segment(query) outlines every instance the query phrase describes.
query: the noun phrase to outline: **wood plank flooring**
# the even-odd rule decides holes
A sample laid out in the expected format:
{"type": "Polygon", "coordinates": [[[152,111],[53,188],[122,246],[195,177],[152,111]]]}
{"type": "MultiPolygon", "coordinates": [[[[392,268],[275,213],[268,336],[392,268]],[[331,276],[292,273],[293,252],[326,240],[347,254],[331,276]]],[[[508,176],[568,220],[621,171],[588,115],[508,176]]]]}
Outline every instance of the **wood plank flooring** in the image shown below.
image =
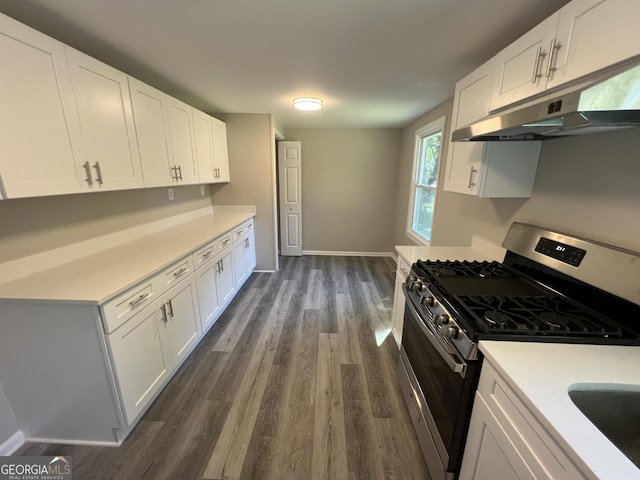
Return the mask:
{"type": "Polygon", "coordinates": [[[395,375],[398,351],[390,331],[395,265],[390,258],[305,256],[281,258],[281,270],[276,273],[254,273],[230,305],[120,447],[96,447],[41,444],[26,444],[17,455],[72,455],[74,479],[180,479],[245,480],[416,480],[429,478],[395,375]]]}

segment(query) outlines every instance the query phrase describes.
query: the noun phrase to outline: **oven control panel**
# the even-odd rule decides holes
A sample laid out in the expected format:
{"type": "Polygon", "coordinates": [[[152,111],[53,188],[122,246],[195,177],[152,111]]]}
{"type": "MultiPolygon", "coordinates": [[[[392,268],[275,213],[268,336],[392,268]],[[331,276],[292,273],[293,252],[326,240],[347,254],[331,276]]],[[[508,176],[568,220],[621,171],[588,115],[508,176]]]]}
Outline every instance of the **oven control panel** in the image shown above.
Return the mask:
{"type": "Polygon", "coordinates": [[[575,267],[578,267],[586,254],[586,251],[582,249],[543,237],[541,237],[535,248],[535,251],[575,267]]]}

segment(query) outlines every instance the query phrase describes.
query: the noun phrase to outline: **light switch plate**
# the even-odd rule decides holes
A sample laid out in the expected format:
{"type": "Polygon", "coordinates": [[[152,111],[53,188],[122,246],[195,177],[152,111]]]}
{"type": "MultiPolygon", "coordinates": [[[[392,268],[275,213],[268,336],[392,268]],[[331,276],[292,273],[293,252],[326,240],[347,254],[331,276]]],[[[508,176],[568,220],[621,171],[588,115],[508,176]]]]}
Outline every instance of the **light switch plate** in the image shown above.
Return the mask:
{"type": "Polygon", "coordinates": [[[168,188],[168,196],[170,201],[174,200],[174,195],[173,188],[168,188]]]}

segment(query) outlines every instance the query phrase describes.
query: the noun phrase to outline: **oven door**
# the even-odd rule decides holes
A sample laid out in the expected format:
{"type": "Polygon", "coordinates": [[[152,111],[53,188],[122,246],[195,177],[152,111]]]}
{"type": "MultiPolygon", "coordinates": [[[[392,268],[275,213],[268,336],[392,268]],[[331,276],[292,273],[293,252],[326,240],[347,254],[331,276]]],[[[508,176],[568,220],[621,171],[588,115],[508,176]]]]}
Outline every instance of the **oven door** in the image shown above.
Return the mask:
{"type": "Polygon", "coordinates": [[[465,362],[447,352],[425,322],[420,318],[419,309],[405,292],[406,302],[399,373],[406,401],[409,407],[431,475],[435,479],[456,478],[460,465],[475,390],[477,386],[479,369],[477,361],[465,362]]]}

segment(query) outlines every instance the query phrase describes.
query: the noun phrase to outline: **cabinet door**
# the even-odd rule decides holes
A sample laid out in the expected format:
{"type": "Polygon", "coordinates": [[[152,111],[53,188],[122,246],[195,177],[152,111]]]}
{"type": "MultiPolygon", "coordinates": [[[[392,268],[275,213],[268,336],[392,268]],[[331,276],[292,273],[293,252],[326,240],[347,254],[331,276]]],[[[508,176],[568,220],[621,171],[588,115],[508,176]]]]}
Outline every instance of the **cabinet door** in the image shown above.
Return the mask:
{"type": "MultiPolygon", "coordinates": [[[[452,116],[452,130],[465,126],[483,117],[488,115],[495,70],[493,61],[489,61],[457,83],[452,116]]],[[[485,146],[484,142],[449,142],[444,187],[446,191],[469,194],[477,194],[477,181],[473,181],[480,169],[483,152],[485,146]]]]}
{"type": "Polygon", "coordinates": [[[174,173],[174,181],[178,184],[189,184],[198,183],[198,173],[194,148],[193,128],[191,111],[192,107],[174,98],[167,96],[168,121],[170,134],[170,142],[172,149],[172,153],[174,173]]]}
{"type": "Polygon", "coordinates": [[[520,454],[496,418],[487,406],[481,395],[476,394],[460,475],[460,480],[537,480],[534,475],[527,466],[520,454]]]}
{"type": "Polygon", "coordinates": [[[400,268],[398,268],[395,281],[394,298],[392,317],[392,332],[398,347],[401,348],[401,344],[405,306],[405,299],[402,287],[407,275],[402,275],[400,268]]]}
{"type": "Polygon", "coordinates": [[[168,378],[172,371],[171,355],[167,347],[167,336],[163,313],[158,302],[154,302],[132,318],[114,332],[108,336],[108,340],[126,421],[129,426],[143,410],[168,378]]]}
{"type": "Polygon", "coordinates": [[[216,283],[218,264],[212,260],[196,271],[199,309],[200,313],[201,331],[204,333],[215,321],[221,312],[221,306],[218,295],[216,283]]]}
{"type": "Polygon", "coordinates": [[[497,56],[497,69],[493,92],[491,99],[491,111],[545,91],[547,79],[545,75],[545,68],[549,53],[548,48],[555,34],[558,21],[559,13],[556,13],[542,22],[503,50],[497,56]]]}
{"type": "Polygon", "coordinates": [[[194,146],[197,163],[199,179],[200,183],[213,183],[217,181],[217,172],[215,169],[214,155],[212,139],[211,117],[203,112],[193,109],[192,112],[194,135],[194,146]]]}
{"type": "Polygon", "coordinates": [[[179,365],[188,355],[196,344],[200,336],[200,332],[199,317],[197,308],[195,279],[192,275],[190,278],[182,282],[165,294],[165,307],[167,314],[167,318],[169,325],[170,339],[170,343],[175,365],[179,365]]]}
{"type": "Polygon", "coordinates": [[[139,188],[143,186],[142,174],[135,135],[131,102],[126,74],[75,50],[67,47],[66,51],[83,139],[82,160],[89,163],[92,176],[92,188],[96,190],[109,190],[139,188]]]}
{"type": "Polygon", "coordinates": [[[216,182],[229,182],[230,180],[228,155],[227,132],[226,123],[212,117],[211,118],[212,138],[214,151],[215,167],[217,170],[217,175],[216,182]]]}
{"type": "Polygon", "coordinates": [[[218,298],[222,307],[226,306],[233,297],[236,290],[234,279],[233,253],[232,248],[228,248],[216,257],[215,261],[220,263],[216,280],[216,285],[218,294],[218,298]]]}
{"type": "Polygon", "coordinates": [[[167,104],[166,95],[162,92],[131,77],[128,76],[138,146],[145,187],[171,186],[174,182],[171,168],[173,164],[169,134],[167,104]]]}
{"type": "Polygon", "coordinates": [[[640,54],[640,30],[637,19],[640,18],[640,3],[636,0],[582,0],[578,2],[571,2],[560,10],[557,32],[555,38],[555,47],[551,64],[546,73],[550,75],[547,84],[547,88],[555,87],[640,54]]]}
{"type": "Polygon", "coordinates": [[[251,275],[254,270],[256,266],[255,236],[252,229],[247,235],[244,242],[245,249],[244,250],[244,264],[247,277],[251,275]]]}
{"type": "Polygon", "coordinates": [[[13,198],[75,193],[87,188],[75,150],[81,143],[80,129],[74,103],[73,93],[65,58],[64,45],[0,13],[0,129],[0,198],[13,198]]]}
{"type": "Polygon", "coordinates": [[[234,275],[236,288],[240,288],[240,287],[245,281],[247,277],[247,272],[245,266],[244,258],[246,246],[245,239],[241,238],[234,243],[233,248],[233,255],[234,275]]]}

